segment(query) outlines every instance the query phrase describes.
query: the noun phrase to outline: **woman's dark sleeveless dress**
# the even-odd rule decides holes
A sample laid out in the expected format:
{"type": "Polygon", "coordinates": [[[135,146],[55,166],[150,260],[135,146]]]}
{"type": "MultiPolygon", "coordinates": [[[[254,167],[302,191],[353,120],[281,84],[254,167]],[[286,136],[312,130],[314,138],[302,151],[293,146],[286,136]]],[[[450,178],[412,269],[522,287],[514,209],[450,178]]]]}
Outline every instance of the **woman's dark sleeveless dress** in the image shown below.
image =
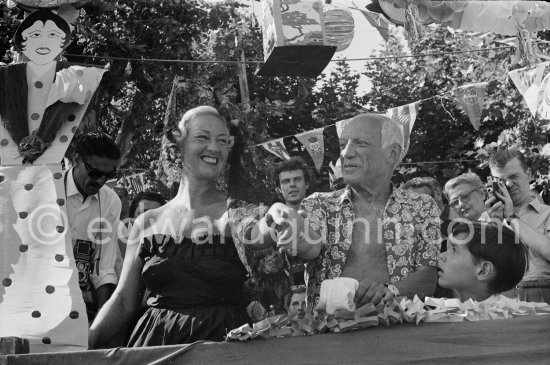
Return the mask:
{"type": "Polygon", "coordinates": [[[229,331],[247,322],[242,293],[243,283],[246,278],[246,271],[238,255],[232,238],[218,235],[212,235],[209,242],[194,244],[190,238],[185,238],[176,244],[173,237],[165,235],[153,235],[142,242],[140,257],[144,260],[142,275],[146,287],[150,293],[147,299],[148,308],[137,323],[128,343],[128,347],[152,346],[190,343],[199,340],[222,341],[229,331]]]}

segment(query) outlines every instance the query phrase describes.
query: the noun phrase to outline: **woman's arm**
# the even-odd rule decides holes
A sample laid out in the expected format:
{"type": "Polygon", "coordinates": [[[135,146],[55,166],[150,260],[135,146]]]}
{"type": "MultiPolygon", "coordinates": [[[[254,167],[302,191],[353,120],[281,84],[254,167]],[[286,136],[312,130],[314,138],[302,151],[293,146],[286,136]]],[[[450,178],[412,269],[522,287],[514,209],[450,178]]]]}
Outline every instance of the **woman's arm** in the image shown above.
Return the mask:
{"type": "Polygon", "coordinates": [[[139,242],[141,241],[144,218],[148,214],[144,214],[137,219],[130,233],[124,262],[120,280],[116,289],[112,296],[102,308],[91,326],[89,330],[89,349],[111,347],[115,347],[120,344],[112,343],[117,339],[119,335],[125,331],[128,325],[134,318],[140,307],[144,290],[144,285],[141,277],[142,265],[139,242]]]}

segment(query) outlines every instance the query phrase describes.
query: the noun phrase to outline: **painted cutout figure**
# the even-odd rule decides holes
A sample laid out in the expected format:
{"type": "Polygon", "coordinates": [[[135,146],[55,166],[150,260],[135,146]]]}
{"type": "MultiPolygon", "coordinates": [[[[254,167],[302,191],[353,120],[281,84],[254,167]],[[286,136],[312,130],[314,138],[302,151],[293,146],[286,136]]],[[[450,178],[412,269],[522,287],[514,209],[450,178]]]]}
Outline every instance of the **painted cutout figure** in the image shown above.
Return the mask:
{"type": "Polygon", "coordinates": [[[70,26],[62,17],[49,10],[37,10],[25,18],[15,34],[14,43],[27,62],[0,67],[0,317],[2,321],[0,337],[15,336],[30,340],[30,352],[72,351],[87,349],[87,324],[86,311],[79,286],[65,210],[65,190],[60,163],[98,85],[105,70],[94,67],[86,67],[55,61],[71,40],[70,26]]]}

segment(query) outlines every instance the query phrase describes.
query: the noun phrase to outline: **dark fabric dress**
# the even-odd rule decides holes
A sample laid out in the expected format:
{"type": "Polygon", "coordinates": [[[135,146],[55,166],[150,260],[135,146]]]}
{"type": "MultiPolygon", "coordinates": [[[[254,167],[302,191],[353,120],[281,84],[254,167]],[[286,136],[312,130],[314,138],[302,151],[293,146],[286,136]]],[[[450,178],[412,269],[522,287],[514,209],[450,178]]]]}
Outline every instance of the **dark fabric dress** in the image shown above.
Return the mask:
{"type": "Polygon", "coordinates": [[[142,275],[146,288],[150,293],[147,299],[148,308],[138,321],[128,343],[128,347],[152,346],[190,343],[199,340],[222,341],[227,332],[247,322],[242,293],[243,283],[246,278],[246,271],[240,259],[231,237],[212,236],[209,242],[197,244],[186,238],[176,244],[173,237],[165,235],[155,235],[145,239],[142,244],[140,256],[144,262],[142,275]]]}

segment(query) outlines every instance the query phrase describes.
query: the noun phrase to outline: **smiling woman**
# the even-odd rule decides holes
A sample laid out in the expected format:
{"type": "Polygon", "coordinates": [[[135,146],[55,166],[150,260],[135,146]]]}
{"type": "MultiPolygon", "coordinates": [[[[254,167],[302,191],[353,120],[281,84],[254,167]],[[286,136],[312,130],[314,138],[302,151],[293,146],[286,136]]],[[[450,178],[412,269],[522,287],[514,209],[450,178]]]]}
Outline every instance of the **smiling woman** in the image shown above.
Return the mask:
{"type": "Polygon", "coordinates": [[[248,206],[237,208],[238,203],[228,197],[228,192],[217,189],[216,182],[219,175],[225,173],[227,163],[234,140],[227,125],[216,109],[206,106],[200,106],[186,112],[177,128],[169,132],[169,138],[177,146],[182,162],[182,175],[177,196],[162,207],[148,211],[138,217],[130,233],[124,267],[119,285],[110,301],[105,305],[90,329],[90,348],[119,345],[111,341],[117,333],[125,331],[139,309],[143,294],[147,288],[147,309],[136,324],[128,342],[128,346],[146,346],[188,343],[200,340],[222,341],[228,331],[247,322],[243,297],[243,286],[247,272],[245,254],[239,236],[239,224],[242,218],[252,213],[248,206]]]}

